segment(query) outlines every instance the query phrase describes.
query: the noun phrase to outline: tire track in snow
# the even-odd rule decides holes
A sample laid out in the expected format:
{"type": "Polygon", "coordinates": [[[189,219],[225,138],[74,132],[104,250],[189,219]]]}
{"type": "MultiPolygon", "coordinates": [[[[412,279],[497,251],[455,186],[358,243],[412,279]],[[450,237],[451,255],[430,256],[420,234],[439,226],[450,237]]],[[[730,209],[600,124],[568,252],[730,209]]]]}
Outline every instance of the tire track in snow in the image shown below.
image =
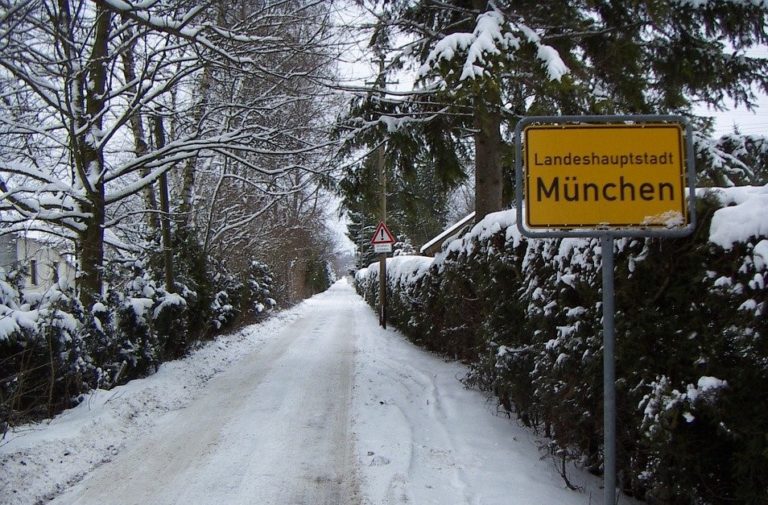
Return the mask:
{"type": "MultiPolygon", "coordinates": [[[[455,445],[447,425],[449,421],[444,409],[441,389],[433,376],[418,369],[413,362],[413,356],[401,352],[397,332],[380,330],[362,335],[358,346],[365,355],[360,357],[356,374],[357,409],[378,409],[381,413],[380,424],[387,427],[386,432],[372,433],[371,426],[355,426],[361,433],[358,438],[358,455],[364,468],[365,485],[371,496],[364,503],[392,505],[408,503],[425,504],[443,504],[445,489],[450,489],[450,505],[469,505],[475,502],[460,463],[455,460],[455,445]]],[[[358,325],[370,328],[373,315],[364,305],[358,325]]],[[[361,419],[372,415],[358,415],[361,419]]]]}
{"type": "Polygon", "coordinates": [[[379,357],[379,362],[383,363],[392,373],[386,376],[407,392],[407,396],[411,404],[407,410],[395,405],[403,414],[403,418],[410,428],[413,447],[409,458],[408,475],[425,474],[434,471],[448,474],[450,484],[456,491],[454,498],[460,500],[453,503],[470,505],[476,501],[469,491],[468,482],[461,465],[454,457],[457,445],[448,426],[450,421],[443,407],[443,394],[434,376],[425,373],[413,366],[407,356],[394,356],[390,358],[379,357]],[[428,419],[419,419],[424,413],[428,419]]]}

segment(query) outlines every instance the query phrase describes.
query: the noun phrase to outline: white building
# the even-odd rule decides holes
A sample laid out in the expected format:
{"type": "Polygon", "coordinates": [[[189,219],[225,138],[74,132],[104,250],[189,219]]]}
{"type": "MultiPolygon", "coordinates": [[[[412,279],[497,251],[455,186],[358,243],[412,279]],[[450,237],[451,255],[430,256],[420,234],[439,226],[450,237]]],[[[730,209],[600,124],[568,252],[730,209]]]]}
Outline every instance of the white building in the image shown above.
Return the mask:
{"type": "Polygon", "coordinates": [[[73,253],[67,252],[53,241],[48,241],[41,237],[32,237],[26,234],[9,234],[0,236],[0,265],[6,272],[21,267],[26,269],[24,288],[25,293],[42,293],[49,289],[54,283],[65,280],[74,285],[76,272],[74,257],[73,253]]]}

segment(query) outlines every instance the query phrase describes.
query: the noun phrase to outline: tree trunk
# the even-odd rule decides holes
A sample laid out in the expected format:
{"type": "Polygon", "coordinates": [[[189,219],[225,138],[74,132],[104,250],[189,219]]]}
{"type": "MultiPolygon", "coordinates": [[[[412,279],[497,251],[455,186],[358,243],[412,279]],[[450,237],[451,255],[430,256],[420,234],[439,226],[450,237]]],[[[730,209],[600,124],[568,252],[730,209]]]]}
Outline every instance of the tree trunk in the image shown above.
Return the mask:
{"type": "MultiPolygon", "coordinates": [[[[123,71],[126,83],[136,82],[135,59],[135,41],[133,37],[133,29],[129,26],[126,30],[125,34],[123,38],[128,43],[125,50],[122,54],[123,71]]],[[[143,120],[141,115],[138,110],[130,116],[130,125],[134,138],[134,145],[136,157],[140,157],[146,154],[149,150],[143,120]]],[[[157,216],[158,205],[153,184],[147,184],[143,191],[146,206],[148,211],[148,224],[153,231],[157,231],[160,227],[158,215],[157,216]]],[[[150,172],[146,167],[140,171],[143,178],[148,176],[150,172]]],[[[138,90],[138,86],[134,84],[132,87],[133,91],[138,90]]]]}
{"type": "Polygon", "coordinates": [[[95,302],[99,300],[102,294],[103,282],[104,234],[104,227],[105,219],[103,185],[100,193],[91,193],[88,197],[91,217],[86,221],[86,228],[80,235],[79,254],[81,274],[78,279],[80,300],[85,308],[89,310],[95,302]]]}
{"type": "MultiPolygon", "coordinates": [[[[160,202],[162,215],[161,220],[165,286],[167,292],[171,293],[175,292],[175,283],[173,265],[173,251],[171,229],[171,219],[167,173],[163,172],[159,179],[160,191],[160,202]]],[[[165,146],[165,138],[161,116],[154,116],[154,129],[156,145],[158,149],[165,146]]]]}
{"type": "MultiPolygon", "coordinates": [[[[193,222],[193,215],[192,211],[195,181],[196,177],[196,158],[193,157],[188,160],[184,169],[182,177],[180,204],[178,208],[178,212],[183,226],[189,228],[193,222]]],[[[212,84],[212,72],[209,66],[205,66],[200,82],[199,93],[200,98],[194,112],[193,117],[194,123],[198,124],[206,113],[209,96],[212,84]]]]}
{"type": "Polygon", "coordinates": [[[103,147],[100,142],[100,133],[102,129],[107,79],[107,61],[111,23],[111,12],[99,4],[96,8],[97,21],[92,52],[89,58],[85,79],[85,114],[75,118],[79,134],[76,140],[75,160],[80,179],[86,192],[88,203],[85,209],[89,215],[84,221],[85,226],[80,235],[80,269],[79,286],[80,300],[88,311],[101,296],[103,287],[104,233],[105,217],[105,192],[103,180],[104,158],[103,147]]]}
{"type": "MultiPolygon", "coordinates": [[[[500,132],[501,118],[500,108],[501,104],[501,98],[498,83],[488,80],[474,99],[474,124],[476,131],[474,135],[475,149],[475,220],[479,221],[488,214],[502,209],[503,203],[503,173],[501,163],[501,136],[500,132]]],[[[477,12],[485,12],[489,6],[489,2],[485,0],[473,0],[472,5],[477,12]]]]}
{"type": "Polygon", "coordinates": [[[491,82],[482,88],[484,92],[475,98],[474,117],[476,132],[474,136],[475,144],[475,209],[477,222],[490,213],[502,210],[503,206],[503,171],[501,160],[502,141],[500,131],[501,120],[500,105],[501,100],[497,83],[491,82]]]}

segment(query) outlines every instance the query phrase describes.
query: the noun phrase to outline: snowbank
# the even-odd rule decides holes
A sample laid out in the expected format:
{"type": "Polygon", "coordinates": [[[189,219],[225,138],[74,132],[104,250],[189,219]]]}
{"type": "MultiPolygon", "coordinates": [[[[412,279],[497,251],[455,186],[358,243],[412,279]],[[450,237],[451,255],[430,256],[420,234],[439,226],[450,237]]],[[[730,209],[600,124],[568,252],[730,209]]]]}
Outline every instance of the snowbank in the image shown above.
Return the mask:
{"type": "MultiPolygon", "coordinates": [[[[714,213],[709,232],[709,241],[729,251],[736,242],[745,242],[752,237],[768,237],[768,185],[764,186],[747,186],[724,188],[704,188],[697,190],[697,197],[715,197],[722,207],[714,213]]],[[[471,256],[475,251],[477,244],[486,242],[493,236],[504,229],[506,245],[515,248],[519,246],[524,239],[517,226],[517,212],[515,208],[487,215],[466,234],[444,245],[443,250],[433,258],[418,256],[400,256],[387,259],[387,276],[392,283],[411,284],[416,282],[435,264],[441,271],[446,260],[454,254],[471,256]]],[[[560,241],[557,254],[551,259],[557,260],[568,257],[577,249],[586,245],[588,239],[565,239],[560,241]]],[[[378,276],[379,266],[377,261],[355,274],[358,281],[374,276],[378,276]]],[[[762,240],[755,248],[755,258],[758,263],[768,265],[768,251],[762,240]]],[[[528,240],[534,244],[538,240],[528,240]]]]}
{"type": "MultiPolygon", "coordinates": [[[[398,282],[404,284],[410,284],[416,281],[427,272],[434,260],[430,257],[418,256],[398,256],[387,259],[387,278],[391,281],[398,282]]],[[[355,274],[358,281],[372,277],[378,278],[379,268],[379,262],[374,262],[366,268],[361,269],[355,274]]]]}

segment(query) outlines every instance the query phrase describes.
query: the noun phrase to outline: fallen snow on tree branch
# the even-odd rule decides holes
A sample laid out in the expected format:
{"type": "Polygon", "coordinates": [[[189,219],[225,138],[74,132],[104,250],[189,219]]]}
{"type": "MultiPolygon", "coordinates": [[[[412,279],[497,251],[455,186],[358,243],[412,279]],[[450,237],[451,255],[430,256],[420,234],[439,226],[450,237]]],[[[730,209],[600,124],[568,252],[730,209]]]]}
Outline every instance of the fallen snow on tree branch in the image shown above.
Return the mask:
{"type": "Polygon", "coordinates": [[[763,237],[768,236],[768,185],[760,187],[750,186],[699,190],[704,193],[717,196],[725,207],[715,211],[710,230],[710,241],[729,251],[736,242],[744,242],[751,237],[763,237]]]}

